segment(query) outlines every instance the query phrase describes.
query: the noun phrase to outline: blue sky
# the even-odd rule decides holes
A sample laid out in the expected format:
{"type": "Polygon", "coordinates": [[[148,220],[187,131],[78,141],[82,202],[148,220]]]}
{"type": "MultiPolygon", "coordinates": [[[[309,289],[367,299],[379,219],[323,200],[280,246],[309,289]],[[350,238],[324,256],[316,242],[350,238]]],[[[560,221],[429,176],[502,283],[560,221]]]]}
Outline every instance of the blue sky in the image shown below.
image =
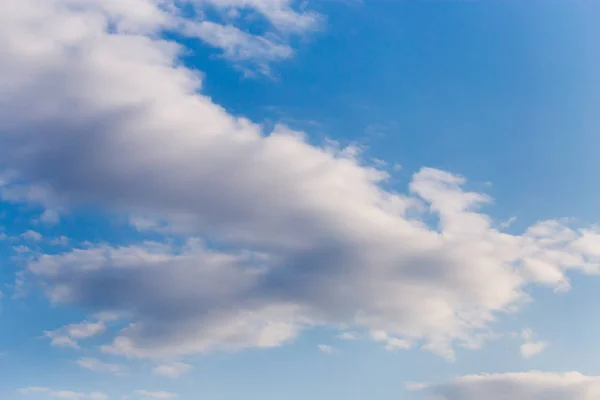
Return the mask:
{"type": "Polygon", "coordinates": [[[600,64],[596,43],[600,6],[592,2],[192,0],[181,1],[11,0],[0,6],[0,314],[0,397],[12,400],[83,399],[265,399],[500,400],[504,394],[526,400],[596,399],[600,394],[600,368],[594,360],[600,329],[594,306],[600,283],[600,238],[597,188],[600,64]]]}

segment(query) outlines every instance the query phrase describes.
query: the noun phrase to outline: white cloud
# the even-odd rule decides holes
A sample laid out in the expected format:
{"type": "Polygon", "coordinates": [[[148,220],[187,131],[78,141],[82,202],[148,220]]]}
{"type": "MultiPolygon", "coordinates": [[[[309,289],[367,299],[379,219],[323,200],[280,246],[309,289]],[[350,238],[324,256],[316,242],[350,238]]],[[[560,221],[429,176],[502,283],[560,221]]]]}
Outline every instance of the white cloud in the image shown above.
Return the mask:
{"type": "Polygon", "coordinates": [[[31,230],[29,230],[21,234],[21,237],[26,240],[31,241],[41,241],[42,239],[42,235],[38,232],[31,230]]]}
{"type": "Polygon", "coordinates": [[[450,383],[438,385],[430,385],[426,390],[438,396],[436,399],[445,400],[503,400],[508,399],[531,400],[594,400],[600,398],[600,377],[586,376],[578,372],[558,373],[536,372],[529,372],[525,373],[515,373],[480,375],[473,375],[461,377],[450,383]]]}
{"type": "MultiPolygon", "coordinates": [[[[452,359],[454,346],[470,346],[486,335],[498,315],[516,310],[527,298],[526,285],[541,284],[562,290],[569,289],[567,270],[598,274],[598,250],[591,245],[599,234],[594,230],[576,231],[559,221],[538,222],[521,234],[503,233],[481,209],[491,198],[465,190],[466,178],[427,167],[416,173],[403,194],[382,189],[387,173],[364,165],[355,149],[345,152],[309,144],[302,134],[279,125],[273,132],[263,132],[261,126],[232,115],[201,93],[202,77],[180,64],[181,46],[158,35],[172,15],[145,0],[119,2],[35,0],[6,0],[0,4],[0,123],[10,145],[0,147],[0,169],[14,170],[15,177],[2,185],[2,196],[65,210],[80,204],[161,221],[177,234],[206,237],[228,252],[208,249],[192,238],[183,247],[153,243],[125,246],[98,245],[37,257],[27,266],[55,303],[73,305],[92,312],[103,311],[122,313],[131,324],[103,347],[104,351],[132,356],[165,356],[207,352],[211,350],[279,346],[294,339],[302,330],[317,326],[346,326],[350,329],[384,332],[386,348],[407,348],[411,343],[452,359]],[[419,212],[432,213],[440,222],[429,227],[419,212]]],[[[267,12],[282,27],[287,17],[267,12]]],[[[58,336],[77,341],[77,337],[67,333],[58,336]]]]}
{"type": "Polygon", "coordinates": [[[28,387],[26,388],[19,389],[19,392],[24,395],[36,395],[43,394],[49,398],[53,398],[65,400],[105,400],[109,398],[105,393],[97,392],[86,393],[70,391],[59,390],[55,390],[43,387],[28,387]]]}
{"type": "Polygon", "coordinates": [[[103,373],[107,373],[112,374],[118,376],[125,376],[127,372],[127,368],[120,364],[116,364],[103,362],[95,358],[79,358],[75,363],[82,368],[87,369],[94,372],[103,373]]]}
{"type": "Polygon", "coordinates": [[[135,393],[140,396],[147,398],[160,399],[172,399],[178,397],[178,395],[177,394],[164,391],[152,391],[140,390],[136,390],[135,393]]]}
{"type": "Polygon", "coordinates": [[[295,32],[300,33],[317,29],[323,23],[323,17],[317,13],[303,10],[292,7],[296,0],[200,0],[219,8],[223,11],[227,11],[231,9],[251,8],[262,14],[276,29],[285,33],[295,32]]]}
{"type": "Polygon", "coordinates": [[[406,382],[405,384],[405,388],[410,391],[419,391],[427,389],[429,386],[428,384],[419,382],[406,382]]]}
{"type": "Polygon", "coordinates": [[[546,341],[534,341],[535,334],[530,328],[525,328],[521,333],[521,338],[526,342],[520,345],[520,352],[523,358],[528,359],[544,351],[548,347],[549,343],[546,341]]]}
{"type": "Polygon", "coordinates": [[[64,236],[59,236],[51,241],[52,246],[53,245],[66,246],[69,244],[69,240],[68,237],[64,236]]]}
{"type": "Polygon", "coordinates": [[[71,338],[67,336],[49,336],[47,332],[48,337],[52,338],[51,339],[51,345],[57,347],[66,347],[70,348],[79,349],[79,346],[76,341],[75,341],[71,338]]]}
{"type": "Polygon", "coordinates": [[[521,338],[525,340],[525,341],[529,341],[533,339],[534,337],[534,333],[532,329],[528,328],[524,328],[521,332],[521,338]]]}
{"type": "Polygon", "coordinates": [[[64,329],[69,336],[78,339],[93,337],[105,331],[105,325],[101,322],[89,322],[87,323],[83,323],[67,325],[64,329]]]}
{"type": "MultiPolygon", "coordinates": [[[[281,0],[168,0],[158,2],[154,0],[128,0],[114,1],[92,0],[49,0],[50,7],[57,5],[66,11],[82,8],[89,13],[95,29],[110,20],[113,30],[122,35],[155,35],[164,32],[172,32],[200,39],[208,45],[221,50],[224,57],[234,62],[247,72],[251,72],[251,67],[257,67],[261,73],[269,73],[269,63],[293,57],[294,51],[289,43],[291,37],[303,36],[320,28],[324,20],[322,16],[303,7],[294,5],[295,1],[281,0]],[[242,10],[262,17],[269,23],[269,27],[258,33],[251,33],[244,27],[248,24],[237,16],[242,10]],[[207,7],[220,12],[221,18],[208,19],[207,7]],[[187,16],[191,5],[197,11],[191,16],[187,16]]],[[[39,0],[25,0],[25,5],[19,7],[9,4],[13,12],[22,12],[39,0]]],[[[80,26],[73,30],[60,32],[68,40],[81,33],[80,26]]],[[[52,209],[46,217],[51,223],[58,220],[59,215],[52,209]]]]}
{"type": "Polygon", "coordinates": [[[28,246],[22,245],[18,245],[12,247],[15,252],[19,254],[24,254],[30,252],[31,250],[28,246]]]}
{"type": "Polygon", "coordinates": [[[41,215],[39,219],[39,221],[47,225],[55,225],[59,223],[60,221],[60,217],[59,213],[55,210],[47,209],[41,215]]]}
{"type": "Polygon", "coordinates": [[[389,336],[387,332],[379,330],[380,331],[371,331],[370,334],[372,340],[380,342],[385,342],[385,349],[389,351],[397,350],[402,349],[406,350],[412,347],[411,343],[409,341],[389,336]]]}
{"type": "Polygon", "coordinates": [[[28,289],[27,284],[25,280],[25,275],[27,274],[22,270],[15,273],[15,276],[13,286],[13,292],[12,299],[21,299],[27,296],[28,289]]]}
{"type": "Polygon", "coordinates": [[[509,226],[513,225],[517,218],[513,216],[514,217],[511,217],[499,225],[501,229],[505,229],[511,227],[509,226]]]}
{"type": "Polygon", "coordinates": [[[323,344],[320,344],[317,346],[320,351],[326,354],[331,354],[333,353],[335,349],[332,346],[323,344]]]}
{"type": "Polygon", "coordinates": [[[302,36],[309,32],[317,31],[323,24],[324,17],[315,12],[309,11],[304,7],[294,5],[298,2],[291,0],[195,0],[195,4],[202,10],[208,5],[220,11],[226,22],[205,20],[180,22],[180,30],[191,37],[196,37],[213,47],[221,49],[224,57],[236,63],[247,73],[252,71],[244,66],[244,62],[249,62],[263,74],[270,74],[269,63],[288,59],[294,55],[294,51],[289,43],[290,36],[302,36]],[[240,17],[241,11],[251,11],[268,21],[271,29],[267,29],[260,34],[251,34],[241,28],[244,24],[240,17]]]}
{"type": "Polygon", "coordinates": [[[182,375],[191,370],[192,366],[184,363],[176,362],[177,363],[165,364],[156,366],[153,370],[153,373],[164,376],[174,379],[174,378],[178,378],[182,375]]]}
{"type": "Polygon", "coordinates": [[[337,336],[338,339],[343,340],[357,340],[358,338],[358,334],[354,332],[343,332],[337,336]]]}
{"type": "Polygon", "coordinates": [[[538,341],[534,342],[528,342],[521,345],[520,348],[521,355],[525,358],[530,358],[540,353],[545,350],[548,346],[548,342],[542,341],[538,341]]]}
{"type": "Polygon", "coordinates": [[[283,42],[275,42],[264,37],[250,34],[230,25],[223,25],[209,21],[203,21],[201,22],[190,22],[186,24],[185,33],[189,36],[197,37],[201,39],[211,46],[219,48],[223,50],[223,56],[228,59],[237,62],[251,61],[256,64],[261,68],[261,73],[269,74],[269,63],[275,61],[279,61],[290,58],[294,55],[294,50],[288,45],[283,42]]]}
{"type": "Polygon", "coordinates": [[[137,231],[142,232],[151,231],[155,230],[159,228],[159,223],[153,219],[137,216],[132,216],[129,218],[129,222],[137,231]]]}
{"type": "Polygon", "coordinates": [[[106,329],[105,323],[103,319],[99,319],[98,321],[92,322],[87,321],[80,323],[66,325],[56,330],[44,332],[44,336],[51,339],[51,345],[59,347],[64,347],[79,348],[78,340],[87,339],[104,333],[106,329]]]}

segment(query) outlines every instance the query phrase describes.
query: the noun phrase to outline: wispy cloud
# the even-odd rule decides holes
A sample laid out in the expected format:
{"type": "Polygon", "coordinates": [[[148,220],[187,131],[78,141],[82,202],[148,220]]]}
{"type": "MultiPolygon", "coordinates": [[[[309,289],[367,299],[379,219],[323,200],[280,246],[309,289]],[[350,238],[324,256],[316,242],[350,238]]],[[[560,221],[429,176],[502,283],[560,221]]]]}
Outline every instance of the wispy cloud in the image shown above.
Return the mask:
{"type": "Polygon", "coordinates": [[[525,328],[521,333],[521,337],[525,342],[520,347],[520,352],[523,357],[527,359],[532,357],[542,352],[549,346],[549,342],[545,341],[538,341],[534,340],[535,334],[531,329],[525,328]]]}
{"type": "Polygon", "coordinates": [[[152,391],[140,390],[136,390],[135,393],[140,396],[147,398],[158,399],[172,399],[178,397],[178,395],[174,393],[163,391],[152,391]]]}
{"type": "Polygon", "coordinates": [[[26,395],[46,395],[47,397],[65,400],[107,400],[108,396],[104,393],[98,392],[92,392],[88,393],[78,392],[63,390],[56,390],[43,387],[27,387],[25,388],[19,389],[19,393],[26,395]]]}
{"type": "Polygon", "coordinates": [[[123,376],[127,375],[127,369],[124,365],[120,364],[108,363],[102,361],[95,358],[81,358],[76,360],[76,364],[85,369],[95,372],[112,374],[118,376],[123,376]]]}
{"type": "Polygon", "coordinates": [[[153,373],[159,375],[174,379],[179,377],[184,374],[188,372],[192,369],[192,366],[184,363],[177,362],[175,363],[165,364],[159,365],[153,368],[153,373]]]}

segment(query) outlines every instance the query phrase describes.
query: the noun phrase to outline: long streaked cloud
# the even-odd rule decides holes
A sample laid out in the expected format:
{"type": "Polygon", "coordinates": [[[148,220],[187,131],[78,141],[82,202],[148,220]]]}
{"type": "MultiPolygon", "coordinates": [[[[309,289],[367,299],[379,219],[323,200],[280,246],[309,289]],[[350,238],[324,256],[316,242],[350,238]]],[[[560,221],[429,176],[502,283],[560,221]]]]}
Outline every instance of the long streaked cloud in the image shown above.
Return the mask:
{"type": "Polygon", "coordinates": [[[107,400],[108,396],[104,393],[98,392],[93,392],[87,393],[64,390],[56,390],[44,387],[28,387],[19,389],[19,393],[23,395],[44,395],[50,398],[65,400],[107,400]]]}
{"type": "Polygon", "coordinates": [[[178,378],[192,369],[191,365],[179,362],[174,362],[172,363],[162,364],[155,367],[152,370],[154,374],[161,375],[169,378],[174,379],[178,378]]]}
{"type": "Polygon", "coordinates": [[[477,375],[473,375],[461,377],[450,383],[437,385],[420,385],[414,390],[422,390],[428,394],[426,398],[440,400],[501,400],[508,399],[531,400],[593,400],[600,397],[600,377],[586,376],[578,372],[559,373],[541,372],[535,372],[477,375]]]}
{"type": "Polygon", "coordinates": [[[84,369],[99,373],[105,373],[114,375],[119,376],[123,376],[127,375],[127,367],[121,364],[107,363],[95,358],[84,357],[74,361],[77,365],[84,369]]]}
{"type": "Polygon", "coordinates": [[[139,390],[134,391],[137,395],[147,399],[173,399],[177,397],[179,396],[175,393],[163,391],[155,391],[139,390]]]}
{"type": "Polygon", "coordinates": [[[41,204],[50,209],[64,209],[91,204],[100,212],[116,212],[157,222],[143,225],[186,238],[183,245],[160,242],[113,246],[94,244],[56,254],[36,255],[28,264],[28,273],[42,283],[53,303],[77,306],[92,313],[106,311],[119,313],[130,324],[102,348],[106,352],[131,356],[172,357],[223,349],[279,346],[295,339],[302,331],[317,326],[345,326],[356,331],[377,331],[391,348],[421,347],[452,359],[456,347],[476,348],[499,314],[516,311],[527,301],[526,286],[540,283],[561,292],[569,289],[568,270],[598,274],[598,233],[593,229],[577,230],[558,220],[542,221],[515,235],[502,231],[482,209],[491,199],[484,194],[468,191],[465,177],[426,167],[415,173],[408,186],[397,192],[382,189],[388,173],[363,164],[356,150],[312,146],[301,133],[279,126],[269,133],[249,120],[231,115],[202,92],[202,76],[180,64],[181,44],[161,38],[154,27],[163,23],[161,13],[143,0],[146,8],[126,2],[80,2],[48,0],[7,0],[0,7],[0,168],[13,171],[0,190],[5,199],[41,204]],[[195,237],[209,238],[215,249],[195,237]]]}

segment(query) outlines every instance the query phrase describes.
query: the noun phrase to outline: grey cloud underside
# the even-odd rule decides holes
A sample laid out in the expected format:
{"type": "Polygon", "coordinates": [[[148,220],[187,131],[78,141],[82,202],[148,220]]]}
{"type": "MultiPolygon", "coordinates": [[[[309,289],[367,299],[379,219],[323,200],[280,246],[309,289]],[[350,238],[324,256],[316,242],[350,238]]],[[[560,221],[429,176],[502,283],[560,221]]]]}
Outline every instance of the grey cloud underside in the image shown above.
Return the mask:
{"type": "Polygon", "coordinates": [[[311,326],[342,324],[387,332],[390,339],[401,338],[424,344],[428,349],[452,358],[452,344],[472,346],[477,331],[485,330],[499,312],[511,311],[525,299],[524,287],[533,281],[567,290],[566,268],[597,273],[596,231],[574,231],[555,221],[541,222],[518,236],[496,230],[490,218],[478,210],[489,198],[463,190],[464,178],[427,167],[415,174],[405,195],[381,189],[386,173],[363,165],[353,152],[308,145],[302,134],[281,126],[266,134],[259,125],[231,115],[202,93],[202,77],[179,63],[180,46],[155,34],[163,22],[142,18],[133,11],[121,15],[128,31],[109,31],[110,8],[98,11],[98,4],[63,1],[8,1],[0,5],[0,164],[14,178],[1,188],[4,198],[41,203],[56,210],[88,205],[158,221],[171,231],[191,237],[187,244],[179,248],[155,243],[120,248],[98,245],[61,254],[41,256],[30,263],[28,271],[44,283],[53,302],[77,305],[91,312],[117,311],[132,323],[104,350],[132,355],[180,355],[220,348],[266,347],[280,345],[311,326]],[[232,250],[227,252],[206,249],[194,236],[208,237],[232,250]],[[439,216],[439,226],[429,227],[415,216],[424,210],[439,216]]]}
{"type": "Polygon", "coordinates": [[[600,377],[586,376],[578,372],[560,373],[528,372],[527,373],[513,373],[465,376],[457,379],[451,383],[432,386],[425,390],[436,395],[433,399],[440,400],[478,400],[482,399],[491,400],[517,399],[524,400],[592,400],[600,397],[600,377]]]}

